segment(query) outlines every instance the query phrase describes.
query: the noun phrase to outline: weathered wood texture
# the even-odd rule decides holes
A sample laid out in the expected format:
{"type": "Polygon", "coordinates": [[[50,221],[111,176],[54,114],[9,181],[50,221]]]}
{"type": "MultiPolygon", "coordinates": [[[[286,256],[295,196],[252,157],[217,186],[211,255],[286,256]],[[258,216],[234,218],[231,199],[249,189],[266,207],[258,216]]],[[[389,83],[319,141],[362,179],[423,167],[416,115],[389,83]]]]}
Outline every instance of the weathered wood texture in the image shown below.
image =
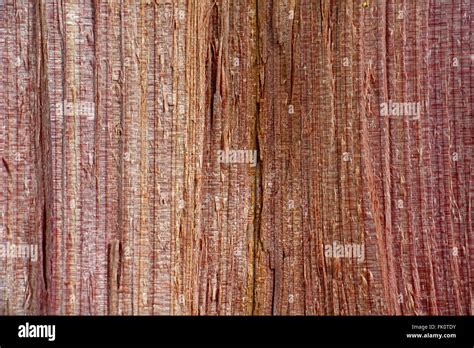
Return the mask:
{"type": "MultiPolygon", "coordinates": [[[[23,244],[38,247],[37,259],[0,255],[0,314],[190,314],[194,315],[303,314],[310,315],[405,314],[474,314],[474,277],[473,74],[472,0],[417,1],[207,0],[104,1],[100,0],[1,0],[0,7],[0,242],[7,246],[23,244]],[[256,151],[259,163],[221,163],[220,150],[256,151]],[[417,103],[420,115],[381,115],[382,103],[417,103]],[[362,245],[363,255],[330,255],[327,250],[336,245],[362,245]]],[[[227,158],[230,162],[249,158],[227,158]]]]}

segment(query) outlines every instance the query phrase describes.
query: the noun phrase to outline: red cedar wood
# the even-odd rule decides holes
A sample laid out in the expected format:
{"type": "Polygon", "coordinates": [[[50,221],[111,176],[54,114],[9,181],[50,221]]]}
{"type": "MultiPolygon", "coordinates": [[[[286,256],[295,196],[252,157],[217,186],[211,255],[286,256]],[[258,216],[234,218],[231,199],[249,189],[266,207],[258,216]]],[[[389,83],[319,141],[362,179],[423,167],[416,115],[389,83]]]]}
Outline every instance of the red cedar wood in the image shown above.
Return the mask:
{"type": "Polygon", "coordinates": [[[470,47],[472,4],[461,0],[435,2],[272,0],[41,1],[0,2],[0,157],[0,243],[27,243],[39,246],[39,260],[0,259],[0,314],[57,314],[328,315],[385,314],[408,315],[473,315],[474,282],[473,181],[472,53],[470,47]],[[391,101],[419,101],[422,106],[420,119],[380,117],[379,103],[391,101]],[[364,244],[365,261],[325,257],[324,245],[335,242],[364,244]],[[257,150],[258,166],[218,164],[218,149],[257,150]]]}

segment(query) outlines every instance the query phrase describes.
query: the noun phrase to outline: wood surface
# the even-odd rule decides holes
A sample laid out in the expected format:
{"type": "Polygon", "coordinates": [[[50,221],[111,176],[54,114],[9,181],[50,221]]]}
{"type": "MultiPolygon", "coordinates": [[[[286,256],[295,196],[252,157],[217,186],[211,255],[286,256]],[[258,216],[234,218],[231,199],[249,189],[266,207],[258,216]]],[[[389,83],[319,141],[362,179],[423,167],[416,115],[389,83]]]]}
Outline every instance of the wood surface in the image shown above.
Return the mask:
{"type": "Polygon", "coordinates": [[[0,243],[37,245],[38,259],[0,257],[0,314],[137,315],[474,315],[474,229],[473,2],[469,0],[351,0],[135,0],[0,0],[0,243]],[[419,102],[419,117],[381,115],[382,102],[419,102]],[[218,152],[227,150],[256,152],[258,163],[220,163],[218,152]],[[338,244],[363,246],[363,259],[327,256],[326,247],[338,244]]]}

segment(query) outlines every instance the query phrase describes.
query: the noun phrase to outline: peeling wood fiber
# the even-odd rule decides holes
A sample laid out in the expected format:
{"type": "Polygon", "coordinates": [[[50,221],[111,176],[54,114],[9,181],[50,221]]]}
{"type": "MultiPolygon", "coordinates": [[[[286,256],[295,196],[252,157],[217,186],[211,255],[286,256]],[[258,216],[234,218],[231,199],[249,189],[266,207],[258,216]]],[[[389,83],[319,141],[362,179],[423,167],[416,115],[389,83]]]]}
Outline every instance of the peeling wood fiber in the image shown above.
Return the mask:
{"type": "Polygon", "coordinates": [[[0,241],[0,314],[127,315],[474,315],[474,161],[472,0],[427,1],[205,0],[106,1],[102,0],[5,0],[0,2],[0,241]],[[37,249],[36,257],[15,257],[5,251],[21,244],[37,249]]]}

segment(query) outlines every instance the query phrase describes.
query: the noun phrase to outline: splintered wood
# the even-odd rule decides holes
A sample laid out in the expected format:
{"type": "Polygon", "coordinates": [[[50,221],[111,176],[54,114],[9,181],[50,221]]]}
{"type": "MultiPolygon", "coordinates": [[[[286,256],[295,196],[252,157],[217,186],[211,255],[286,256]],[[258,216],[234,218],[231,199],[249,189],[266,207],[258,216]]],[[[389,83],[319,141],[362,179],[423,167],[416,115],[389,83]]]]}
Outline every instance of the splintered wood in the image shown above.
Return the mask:
{"type": "Polygon", "coordinates": [[[474,161],[472,2],[468,0],[427,1],[201,0],[109,1],[2,0],[0,10],[0,314],[275,315],[474,315],[474,161]]]}

